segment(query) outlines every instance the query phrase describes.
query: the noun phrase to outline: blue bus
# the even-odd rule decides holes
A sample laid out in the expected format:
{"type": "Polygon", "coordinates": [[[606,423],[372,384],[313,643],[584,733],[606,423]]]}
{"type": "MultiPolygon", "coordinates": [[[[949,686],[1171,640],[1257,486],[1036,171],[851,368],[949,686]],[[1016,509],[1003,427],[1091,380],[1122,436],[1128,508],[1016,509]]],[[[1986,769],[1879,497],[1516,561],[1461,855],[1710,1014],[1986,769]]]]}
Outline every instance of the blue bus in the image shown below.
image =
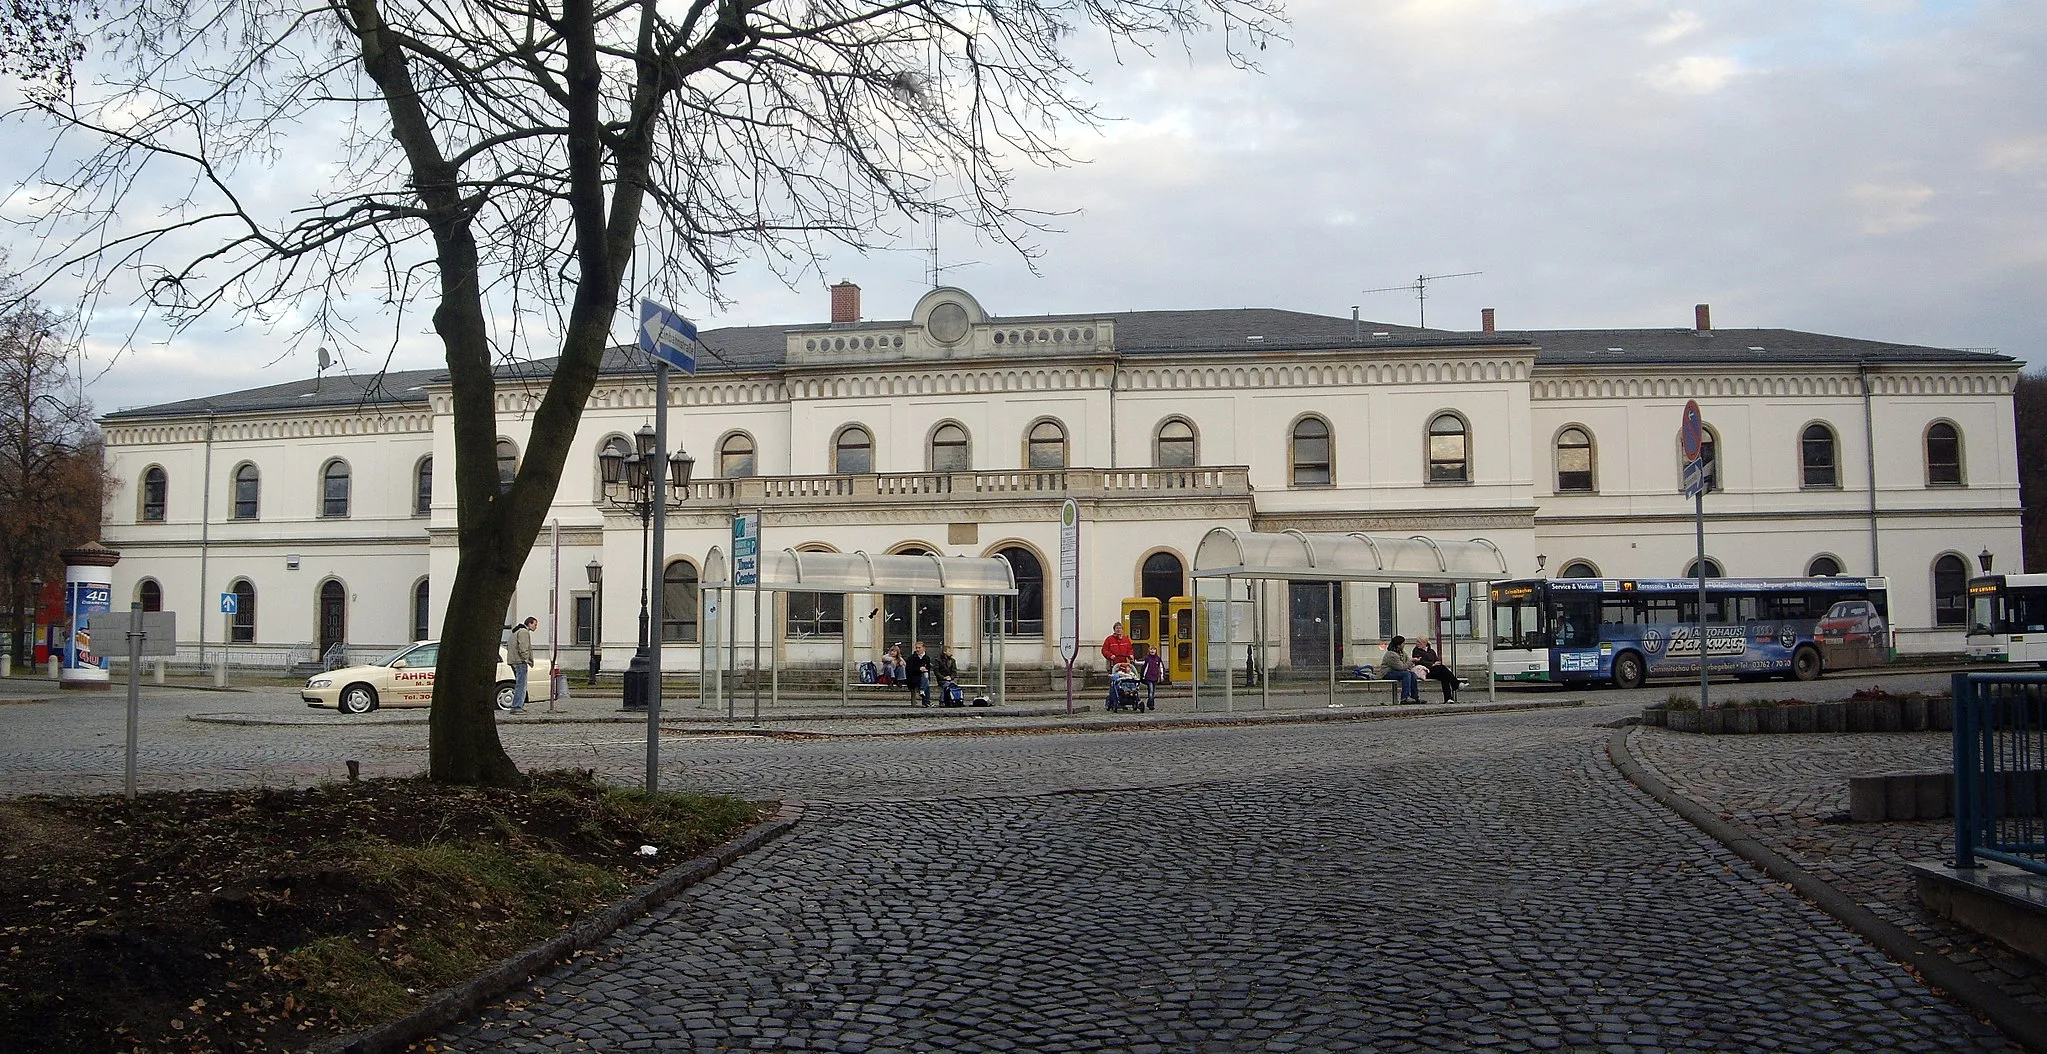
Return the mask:
{"type": "MultiPolygon", "coordinates": [[[[1651,678],[1700,675],[1699,585],[1696,579],[1627,579],[1559,578],[1497,582],[1491,588],[1495,640],[1494,675],[1504,681],[1567,683],[1609,682],[1624,689],[1638,687],[1651,678]]],[[[1811,577],[1806,578],[1708,578],[1705,583],[1706,614],[1704,632],[1710,672],[1749,678],[1780,676],[1800,680],[1816,679],[1823,670],[1858,668],[1886,664],[1890,657],[1885,578],[1811,577]]]]}

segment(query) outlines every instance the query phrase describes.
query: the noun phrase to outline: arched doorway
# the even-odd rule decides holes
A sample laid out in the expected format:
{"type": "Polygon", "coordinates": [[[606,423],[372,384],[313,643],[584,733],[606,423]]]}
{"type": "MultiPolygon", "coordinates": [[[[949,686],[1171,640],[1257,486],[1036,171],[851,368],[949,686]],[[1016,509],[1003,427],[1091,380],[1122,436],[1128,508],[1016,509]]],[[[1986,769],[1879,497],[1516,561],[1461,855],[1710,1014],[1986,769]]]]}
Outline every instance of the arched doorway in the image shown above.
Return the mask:
{"type": "Polygon", "coordinates": [[[346,587],[338,581],[330,579],[321,586],[319,597],[319,609],[317,622],[319,637],[318,644],[319,654],[323,662],[328,658],[331,649],[345,641],[346,587]]]}
{"type": "Polygon", "coordinates": [[[1187,595],[1185,588],[1184,566],[1179,558],[1171,552],[1157,552],[1146,558],[1141,568],[1140,595],[1159,600],[1162,606],[1174,597],[1187,595]]]}

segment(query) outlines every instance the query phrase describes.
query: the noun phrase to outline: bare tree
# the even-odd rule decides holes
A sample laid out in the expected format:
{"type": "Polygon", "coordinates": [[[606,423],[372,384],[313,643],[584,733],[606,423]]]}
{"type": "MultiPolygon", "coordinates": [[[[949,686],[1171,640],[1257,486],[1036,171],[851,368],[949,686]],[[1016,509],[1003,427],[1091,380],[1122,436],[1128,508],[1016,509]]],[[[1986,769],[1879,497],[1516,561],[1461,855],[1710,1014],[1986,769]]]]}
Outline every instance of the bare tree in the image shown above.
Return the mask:
{"type": "Polygon", "coordinates": [[[0,573],[5,576],[9,618],[14,622],[13,655],[28,655],[27,625],[19,615],[33,600],[31,581],[61,575],[57,552],[96,538],[107,487],[99,434],[92,422],[91,406],[77,398],[69,365],[71,347],[60,339],[64,320],[0,286],[0,301],[17,305],[0,315],[0,573]]]}
{"type": "Polygon", "coordinates": [[[709,293],[742,256],[772,260],[785,276],[804,273],[819,237],[858,246],[887,240],[891,223],[939,214],[990,232],[1022,250],[1041,218],[1009,199],[1012,165],[1067,163],[1061,133],[1099,120],[1067,49],[1089,27],[1117,45],[1213,41],[1240,65],[1279,28],[1277,0],[196,0],[146,0],[80,26],[97,48],[95,76],[35,104],[66,132],[35,184],[47,197],[37,234],[72,236],[42,267],[145,274],[152,308],[180,324],[223,310],[290,323],[330,345],[351,342],[353,295],[399,306],[427,303],[450,370],[459,548],[430,723],[430,772],[440,781],[514,783],[522,779],[497,740],[491,698],[498,634],[519,573],[554,494],[602,353],[634,294],[709,293]],[[540,352],[555,355],[515,482],[499,490],[495,365],[540,352]],[[272,209],[258,184],[289,150],[303,166],[309,128],[336,144],[311,197],[272,209]],[[176,170],[190,179],[175,199],[161,200],[155,172],[176,170]]]}

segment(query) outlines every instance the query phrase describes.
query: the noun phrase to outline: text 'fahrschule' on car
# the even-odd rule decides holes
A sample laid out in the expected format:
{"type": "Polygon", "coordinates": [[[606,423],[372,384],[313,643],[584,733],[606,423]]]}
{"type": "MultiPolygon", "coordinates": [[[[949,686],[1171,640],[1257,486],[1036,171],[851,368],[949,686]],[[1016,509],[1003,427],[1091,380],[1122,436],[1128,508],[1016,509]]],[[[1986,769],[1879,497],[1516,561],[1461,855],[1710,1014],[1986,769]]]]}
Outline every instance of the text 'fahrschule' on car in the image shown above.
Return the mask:
{"type": "MultiPolygon", "coordinates": [[[[346,714],[360,714],[386,707],[425,707],[431,705],[439,648],[439,641],[420,641],[367,664],[327,671],[310,678],[300,695],[309,707],[335,708],[346,714]]],[[[499,710],[510,710],[513,701],[514,672],[501,648],[496,674],[496,704],[499,710]]],[[[546,668],[536,666],[528,676],[528,702],[548,702],[551,696],[552,677],[546,668]]]]}

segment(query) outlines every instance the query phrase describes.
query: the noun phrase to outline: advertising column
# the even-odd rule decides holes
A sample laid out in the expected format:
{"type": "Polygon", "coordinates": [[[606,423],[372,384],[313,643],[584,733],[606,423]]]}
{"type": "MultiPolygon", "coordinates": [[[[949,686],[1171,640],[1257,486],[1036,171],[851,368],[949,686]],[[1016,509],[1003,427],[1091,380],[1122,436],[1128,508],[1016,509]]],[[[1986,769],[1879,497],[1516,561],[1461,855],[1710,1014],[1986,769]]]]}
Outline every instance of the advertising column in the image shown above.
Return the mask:
{"type": "Polygon", "coordinates": [[[90,633],[93,616],[111,611],[112,586],[110,568],[119,561],[121,555],[94,542],[80,548],[63,550],[60,554],[66,565],[65,596],[65,637],[61,642],[62,652],[61,687],[65,689],[105,690],[111,687],[106,650],[116,647],[126,647],[126,641],[95,644],[90,633]]]}

